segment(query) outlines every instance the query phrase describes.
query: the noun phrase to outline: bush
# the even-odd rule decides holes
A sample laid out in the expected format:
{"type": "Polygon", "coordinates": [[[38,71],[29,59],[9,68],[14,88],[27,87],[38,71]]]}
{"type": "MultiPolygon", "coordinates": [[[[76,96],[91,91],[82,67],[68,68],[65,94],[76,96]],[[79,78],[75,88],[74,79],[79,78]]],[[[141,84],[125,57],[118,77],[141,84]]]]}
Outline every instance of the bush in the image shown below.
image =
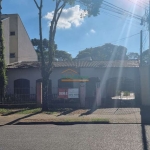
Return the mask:
{"type": "Polygon", "coordinates": [[[129,96],[130,94],[130,92],[128,91],[123,91],[123,96],[129,96]]]}

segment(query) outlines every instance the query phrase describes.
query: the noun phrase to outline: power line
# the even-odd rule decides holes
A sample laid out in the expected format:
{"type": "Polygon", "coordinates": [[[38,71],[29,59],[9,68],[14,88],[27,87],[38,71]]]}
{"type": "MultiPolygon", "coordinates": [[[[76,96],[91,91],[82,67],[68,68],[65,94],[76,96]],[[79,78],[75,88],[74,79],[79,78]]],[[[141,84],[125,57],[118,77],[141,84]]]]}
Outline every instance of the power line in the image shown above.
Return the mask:
{"type": "MultiPolygon", "coordinates": [[[[109,42],[110,43],[118,42],[119,41],[125,40],[129,38],[131,38],[140,34],[140,32],[137,33],[136,34],[132,34],[133,35],[127,36],[127,37],[124,37],[115,41],[111,41],[111,42],[109,42]]],[[[148,31],[146,30],[142,32],[148,31]]],[[[94,46],[94,47],[98,47],[98,46],[94,46]]],[[[108,43],[108,42],[107,42],[108,43]]]]}
{"type": "Polygon", "coordinates": [[[125,37],[115,41],[113,41],[110,43],[116,42],[127,39],[140,34],[140,32],[135,34],[134,34],[127,37],[125,37]]]}
{"type": "Polygon", "coordinates": [[[138,2],[134,2],[131,0],[127,0],[130,2],[135,4],[139,7],[145,9],[145,7],[144,6],[137,3],[138,2]]]}
{"type": "Polygon", "coordinates": [[[124,9],[117,6],[106,1],[103,1],[103,3],[101,7],[102,8],[113,12],[124,16],[124,15],[128,15],[126,16],[133,18],[140,20],[141,20],[142,17],[136,14],[134,14],[124,9]]]}
{"type": "MultiPolygon", "coordinates": [[[[101,10],[101,12],[108,15],[119,19],[124,19],[120,16],[118,16],[112,13],[112,14],[108,12],[105,10],[101,10]]],[[[132,22],[132,25],[137,25],[135,26],[139,28],[139,25],[138,27],[139,23],[138,22],[134,23],[136,22],[132,22]]],[[[128,18],[124,18],[128,21],[130,21],[132,20],[128,18]]]]}
{"type": "Polygon", "coordinates": [[[137,2],[141,4],[143,5],[148,6],[150,5],[148,3],[141,0],[137,2]]]}

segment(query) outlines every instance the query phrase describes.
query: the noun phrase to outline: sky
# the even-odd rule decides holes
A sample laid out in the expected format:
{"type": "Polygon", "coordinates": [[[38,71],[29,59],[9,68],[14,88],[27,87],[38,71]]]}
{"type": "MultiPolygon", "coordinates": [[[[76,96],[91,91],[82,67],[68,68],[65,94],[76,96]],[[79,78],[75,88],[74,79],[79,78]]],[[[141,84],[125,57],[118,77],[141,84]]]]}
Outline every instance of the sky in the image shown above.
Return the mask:
{"type": "MultiPolygon", "coordinates": [[[[112,44],[125,46],[128,50],[128,52],[135,52],[140,53],[140,30],[143,30],[143,50],[146,50],[148,47],[148,34],[146,26],[141,26],[139,20],[129,19],[125,14],[124,16],[115,14],[109,11],[105,10],[101,8],[100,11],[100,15],[93,17],[87,17],[81,18],[79,14],[83,13],[83,8],[79,5],[75,4],[74,6],[66,7],[63,11],[62,15],[58,23],[55,42],[57,45],[59,50],[64,50],[73,55],[71,56],[75,58],[79,51],[89,48],[94,47],[101,46],[107,43],[112,43],[112,44]]],[[[2,14],[19,14],[24,25],[30,38],[31,39],[35,38],[39,38],[38,17],[38,10],[33,0],[2,0],[2,14]]],[[[145,12],[145,5],[143,5],[149,1],[147,0],[106,0],[106,1],[124,9],[140,16],[144,16],[145,12]]],[[[42,27],[43,33],[43,37],[48,39],[49,33],[49,29],[50,21],[53,15],[54,7],[55,9],[55,4],[53,0],[43,0],[42,27]]],[[[37,0],[38,3],[41,0],[37,0]]]]}

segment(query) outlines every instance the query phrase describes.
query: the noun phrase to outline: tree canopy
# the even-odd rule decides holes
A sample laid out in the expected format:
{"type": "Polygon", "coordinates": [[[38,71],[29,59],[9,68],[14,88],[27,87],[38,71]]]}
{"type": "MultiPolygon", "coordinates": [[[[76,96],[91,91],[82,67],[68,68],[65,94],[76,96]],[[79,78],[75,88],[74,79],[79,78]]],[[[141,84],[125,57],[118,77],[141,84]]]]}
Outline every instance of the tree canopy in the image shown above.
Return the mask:
{"type": "Polygon", "coordinates": [[[123,47],[124,46],[119,46],[111,44],[112,43],[109,43],[105,44],[105,45],[93,48],[87,48],[84,50],[80,51],[78,55],[76,57],[77,59],[81,59],[87,57],[91,57],[93,61],[94,60],[98,60],[103,61],[114,60],[127,59],[126,52],[127,54],[127,48],[123,47]]]}
{"type": "MultiPolygon", "coordinates": [[[[55,53],[55,58],[58,59],[60,58],[64,60],[62,61],[71,61],[72,59],[72,58],[71,54],[70,54],[63,50],[57,50],[57,46],[55,43],[55,50],[56,48],[55,53]]],[[[40,39],[39,39],[33,38],[35,39],[31,39],[31,41],[36,51],[38,56],[38,60],[41,61],[40,48],[40,39]]],[[[48,62],[48,58],[49,60],[48,55],[48,47],[49,41],[47,39],[43,39],[43,48],[45,60],[46,61],[48,62]]]]}
{"type": "Polygon", "coordinates": [[[148,64],[149,60],[149,49],[144,51],[143,50],[142,57],[142,63],[144,64],[148,64]]]}
{"type": "Polygon", "coordinates": [[[127,55],[128,60],[139,60],[140,59],[140,55],[139,54],[134,52],[131,52],[128,54],[127,55]]]}

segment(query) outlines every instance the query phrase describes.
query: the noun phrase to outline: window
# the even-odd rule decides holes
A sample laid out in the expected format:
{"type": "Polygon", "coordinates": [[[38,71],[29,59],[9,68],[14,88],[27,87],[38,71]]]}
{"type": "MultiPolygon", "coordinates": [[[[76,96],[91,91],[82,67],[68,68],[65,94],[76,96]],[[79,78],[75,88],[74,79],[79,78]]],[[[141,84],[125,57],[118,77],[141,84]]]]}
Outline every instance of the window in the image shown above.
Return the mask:
{"type": "Polygon", "coordinates": [[[10,36],[14,36],[15,35],[15,31],[11,31],[13,32],[10,32],[10,36]]]}
{"type": "Polygon", "coordinates": [[[26,79],[18,79],[14,81],[14,94],[23,95],[29,95],[30,93],[30,81],[26,79]]]}
{"type": "Polygon", "coordinates": [[[15,58],[15,53],[10,53],[10,58],[15,58]]]}

